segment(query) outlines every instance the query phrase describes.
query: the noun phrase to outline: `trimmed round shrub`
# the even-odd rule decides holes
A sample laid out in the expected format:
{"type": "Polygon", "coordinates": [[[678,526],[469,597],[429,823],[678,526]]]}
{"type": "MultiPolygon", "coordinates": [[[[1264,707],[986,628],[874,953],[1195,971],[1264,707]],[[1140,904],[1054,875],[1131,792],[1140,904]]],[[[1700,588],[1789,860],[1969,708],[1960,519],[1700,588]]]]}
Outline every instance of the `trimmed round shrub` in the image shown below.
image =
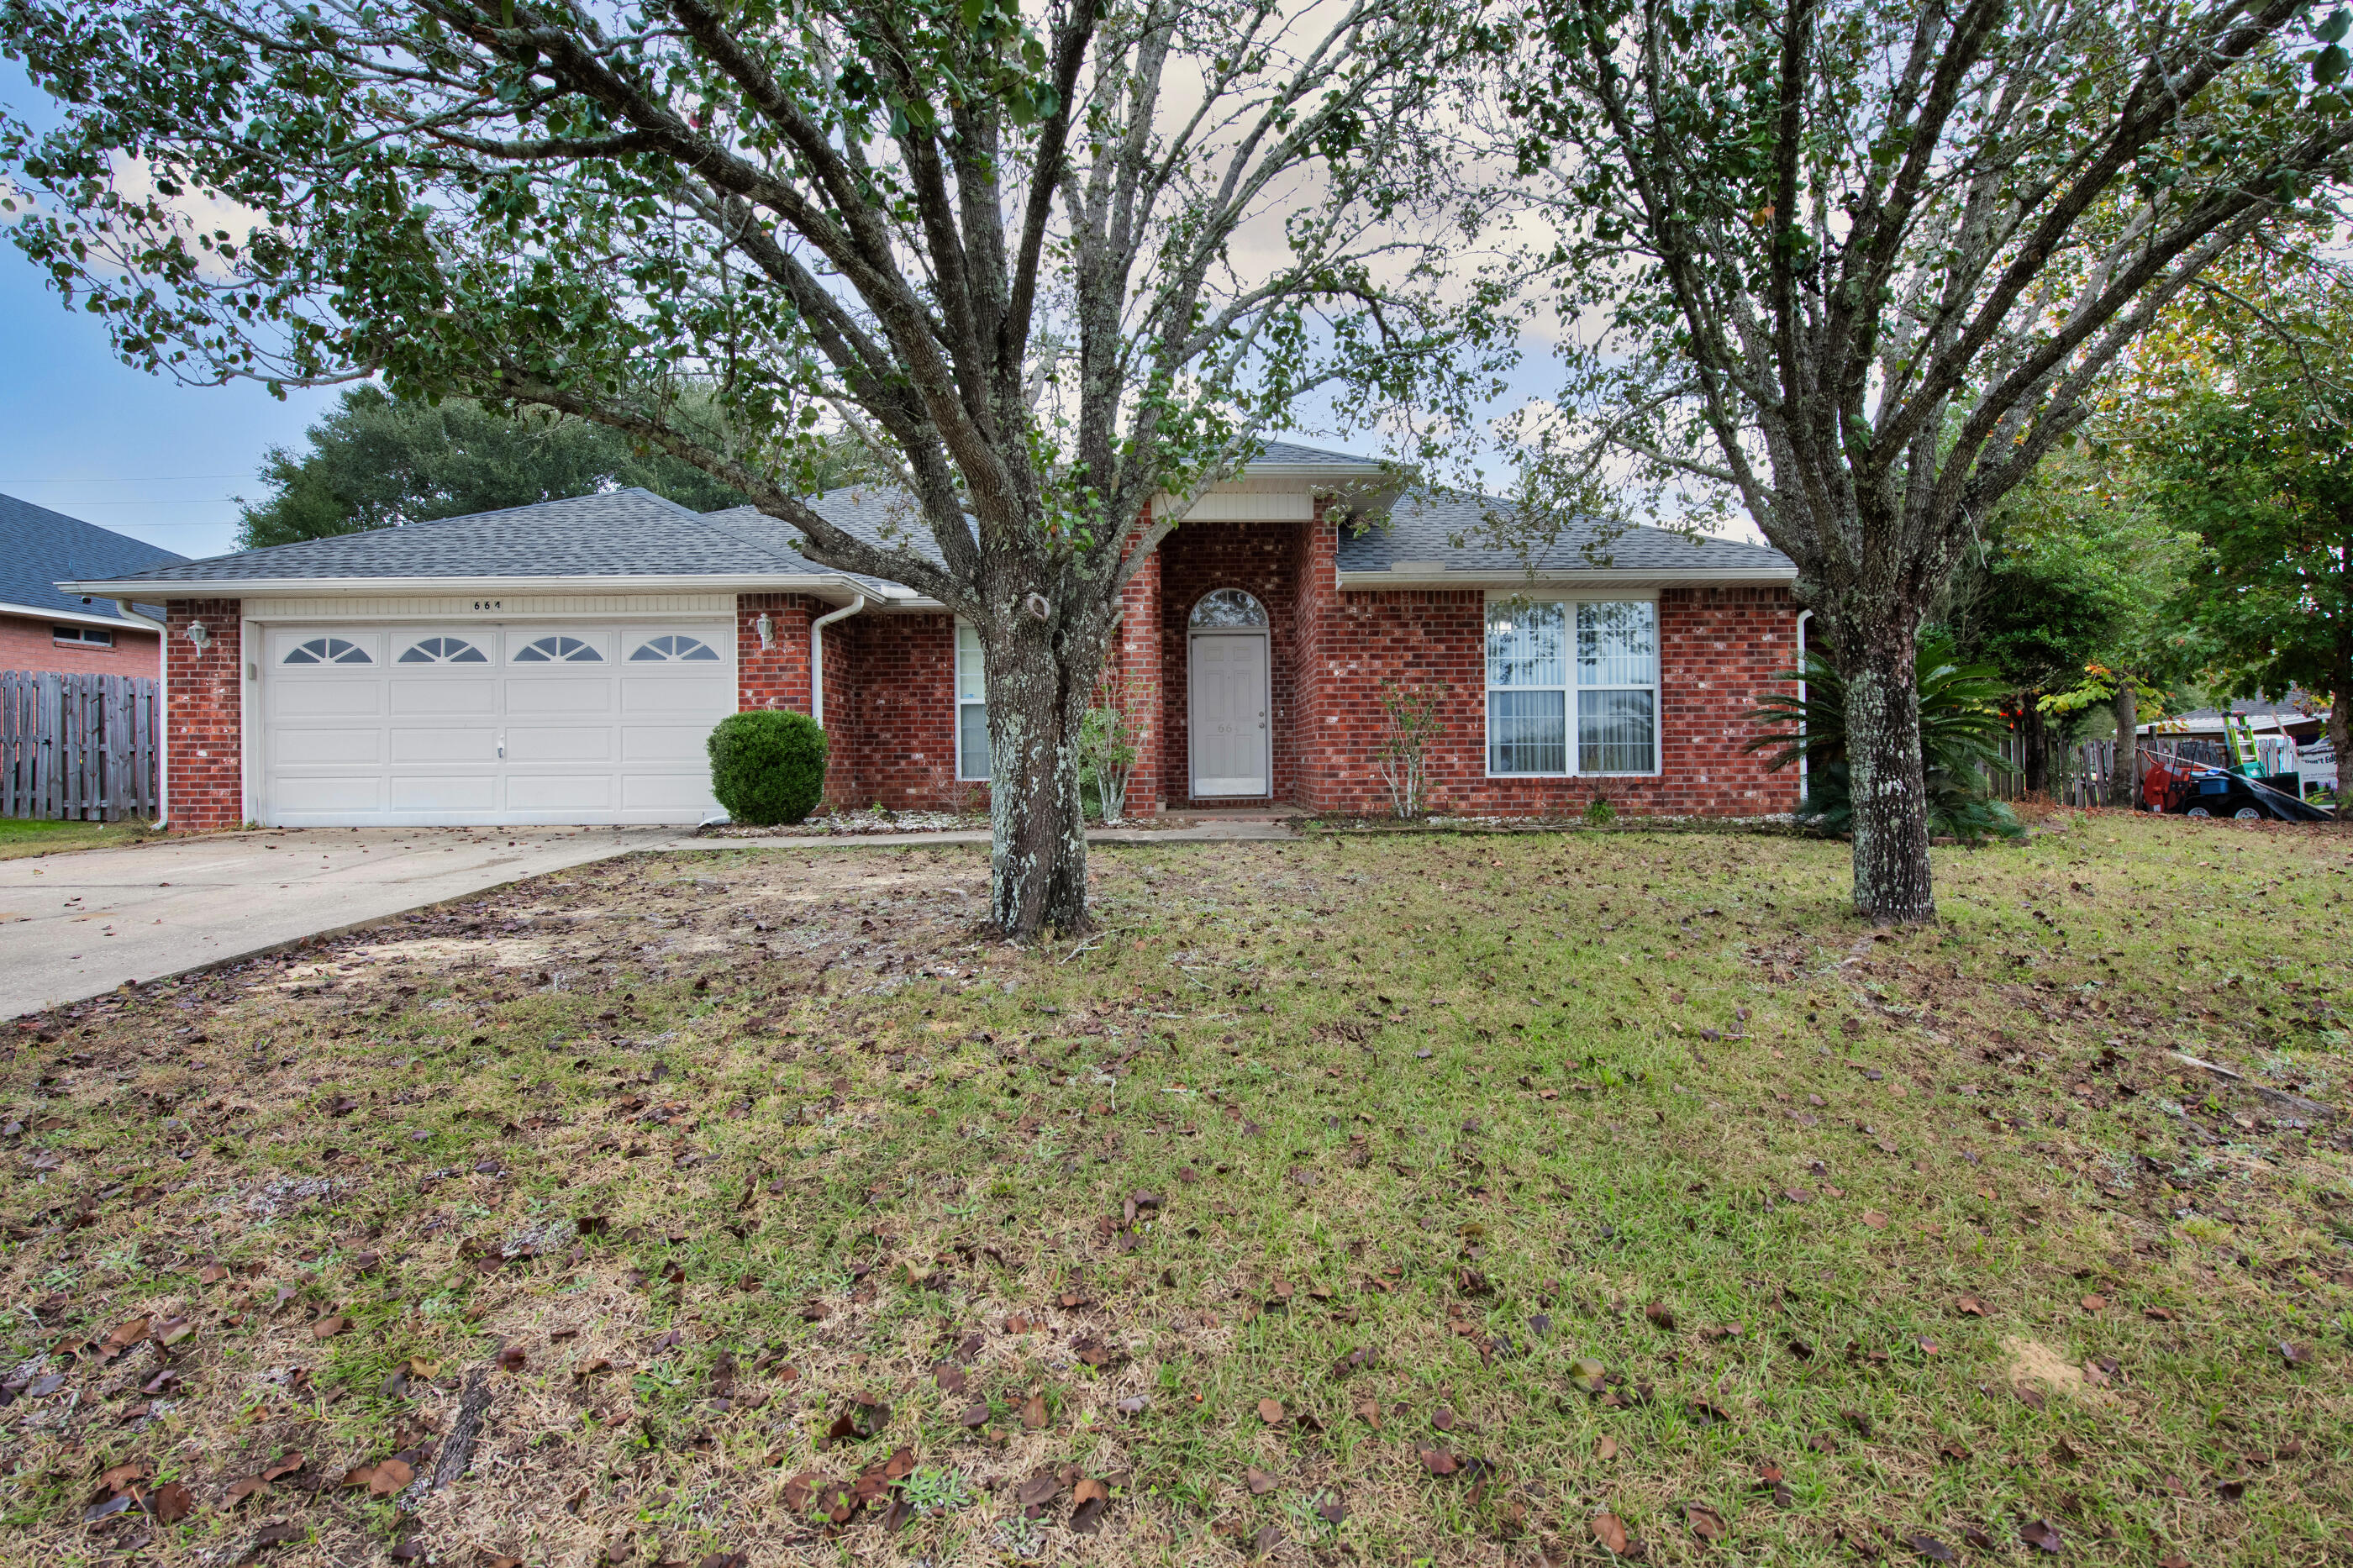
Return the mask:
{"type": "Polygon", "coordinates": [[[758,826],[797,823],[805,818],[822,798],[828,744],[823,729],[807,715],[785,710],[761,710],[730,714],[716,726],[707,741],[714,795],[737,823],[758,826]]]}

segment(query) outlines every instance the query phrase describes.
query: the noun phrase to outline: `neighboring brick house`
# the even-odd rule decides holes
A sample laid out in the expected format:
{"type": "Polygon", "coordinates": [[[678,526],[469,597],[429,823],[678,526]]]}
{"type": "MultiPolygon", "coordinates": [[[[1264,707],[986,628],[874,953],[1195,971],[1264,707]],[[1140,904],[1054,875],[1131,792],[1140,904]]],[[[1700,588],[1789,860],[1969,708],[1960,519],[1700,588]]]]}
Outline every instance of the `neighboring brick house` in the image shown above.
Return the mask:
{"type": "MultiPolygon", "coordinates": [[[[813,563],[788,526],[745,509],[703,515],[635,489],[231,555],[67,586],[73,592],[163,598],[168,603],[169,784],[174,826],[693,822],[714,815],[702,742],[726,711],[781,706],[818,715],[833,744],[828,792],[839,804],[910,809],[977,805],[987,790],[987,698],[973,630],[913,590],[813,563]]],[[[1115,659],[1144,729],[1132,810],[1285,801],[1320,811],[1383,812],[1384,687],[1442,687],[1440,731],[1430,750],[1433,807],[1527,815],[1581,809],[1598,795],[1632,814],[1750,815],[1790,810],[1799,783],[1740,752],[1752,700],[1796,659],[1799,620],[1789,562],[1763,547],[1641,529],[1567,536],[1534,560],[1465,545],[1485,500],[1398,500],[1377,527],[1349,521],[1341,496],[1388,501],[1380,466],[1364,459],[1276,444],[1241,478],[1207,492],[1130,584],[1115,659]]],[[[872,539],[902,534],[913,521],[888,492],[853,489],[815,503],[839,525],[872,539]]]]}
{"type": "MultiPolygon", "coordinates": [[[[111,598],[64,590],[61,582],[124,575],[185,560],[178,554],[5,495],[0,495],[0,670],[118,674],[153,679],[160,675],[158,631],[129,619],[111,598]]],[[[151,603],[133,608],[152,621],[161,617],[161,606],[151,603]]]]}

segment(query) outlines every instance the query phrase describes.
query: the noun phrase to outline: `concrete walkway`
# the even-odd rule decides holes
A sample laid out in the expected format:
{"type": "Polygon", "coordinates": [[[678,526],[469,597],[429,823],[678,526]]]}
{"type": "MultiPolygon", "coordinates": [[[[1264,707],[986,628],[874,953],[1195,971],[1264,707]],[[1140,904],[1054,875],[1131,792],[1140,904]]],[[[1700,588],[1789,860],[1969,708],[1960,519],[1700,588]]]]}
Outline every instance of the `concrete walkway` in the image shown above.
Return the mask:
{"type": "MultiPolygon", "coordinates": [[[[180,973],[529,879],[624,854],[668,850],[811,850],[987,843],[985,831],[708,839],[681,829],[589,827],[564,829],[362,828],[240,833],[0,860],[0,1019],[102,994],[121,984],[180,973]]],[[[1090,842],[1152,842],[1290,838],[1282,820],[1237,818],[1162,829],[1096,830],[1090,842]]]]}

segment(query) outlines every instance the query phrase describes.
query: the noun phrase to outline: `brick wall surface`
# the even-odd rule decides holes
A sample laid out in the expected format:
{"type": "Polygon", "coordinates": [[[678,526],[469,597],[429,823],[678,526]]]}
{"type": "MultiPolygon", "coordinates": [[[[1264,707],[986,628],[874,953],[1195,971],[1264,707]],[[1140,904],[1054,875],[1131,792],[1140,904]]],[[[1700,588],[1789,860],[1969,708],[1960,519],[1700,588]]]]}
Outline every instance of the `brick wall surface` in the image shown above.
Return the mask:
{"type": "Polygon", "coordinates": [[[808,595],[795,594],[748,594],[737,595],[738,711],[780,708],[806,713],[810,712],[809,623],[831,608],[808,595]],[[771,619],[774,646],[763,647],[757,624],[764,614],[771,619]]]}
{"type": "Polygon", "coordinates": [[[167,721],[167,791],[171,829],[190,832],[238,827],[246,820],[242,789],[242,721],[243,661],[239,599],[172,600],[166,604],[167,721]],[[210,637],[201,651],[186,638],[187,626],[201,620],[210,637]]]}
{"type": "Polygon", "coordinates": [[[869,613],[836,624],[827,629],[828,733],[836,751],[829,784],[840,805],[858,808],[878,802],[893,809],[940,810],[986,803],[987,786],[955,780],[954,675],[955,624],[952,616],[869,613]],[[835,647],[853,676],[834,686],[835,647]]]}
{"type": "Polygon", "coordinates": [[[1189,621],[1197,602],[1214,589],[1234,587],[1251,593],[1267,609],[1270,621],[1270,721],[1272,799],[1293,800],[1299,794],[1296,675],[1299,657],[1298,566],[1306,524],[1217,521],[1178,527],[1160,547],[1161,788],[1170,805],[1221,803],[1190,798],[1189,700],[1189,621]]]}
{"type": "Polygon", "coordinates": [[[1131,718],[1137,726],[1137,760],[1131,773],[1126,799],[1128,816],[1153,814],[1172,792],[1167,777],[1164,730],[1165,679],[1161,663],[1162,557],[1156,551],[1138,570],[1123,590],[1123,620],[1113,656],[1123,679],[1131,718]]]}
{"type": "Polygon", "coordinates": [[[1478,591],[1333,592],[1319,619],[1321,639],[1304,704],[1314,738],[1302,740],[1303,803],[1323,810],[1387,812],[1390,803],[1376,761],[1387,725],[1377,698],[1383,683],[1446,686],[1441,731],[1428,753],[1433,809],[1514,815],[1573,813],[1605,794],[1620,812],[1640,815],[1757,815],[1791,810],[1799,794],[1794,772],[1771,773],[1740,745],[1754,731],[1742,715],[1794,659],[1797,605],[1781,586],[1666,588],[1660,593],[1662,773],[1656,777],[1489,779],[1484,768],[1483,595],[1478,591]]]}
{"type": "Polygon", "coordinates": [[[113,627],[114,644],[111,648],[81,644],[57,644],[51,635],[51,626],[62,624],[44,618],[0,616],[0,669],[70,673],[91,673],[153,679],[159,675],[158,642],[154,634],[126,626],[113,627]]]}

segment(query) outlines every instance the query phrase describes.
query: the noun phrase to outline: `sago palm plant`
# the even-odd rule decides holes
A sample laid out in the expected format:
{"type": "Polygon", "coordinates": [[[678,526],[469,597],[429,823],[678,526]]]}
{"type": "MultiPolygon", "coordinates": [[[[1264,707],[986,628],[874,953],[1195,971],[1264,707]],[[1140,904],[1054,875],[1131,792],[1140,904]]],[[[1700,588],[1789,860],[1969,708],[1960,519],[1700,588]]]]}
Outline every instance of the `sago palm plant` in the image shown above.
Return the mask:
{"type": "MultiPolygon", "coordinates": [[[[1998,703],[2005,689],[1991,667],[1962,664],[1948,636],[1931,633],[1918,644],[1915,666],[1930,832],[1975,845],[1993,837],[2021,837],[2024,830],[2008,806],[1989,795],[1985,771],[2002,763],[1994,744],[2005,727],[1998,703]]],[[[1802,669],[1778,671],[1777,679],[1803,682],[1803,697],[1790,691],[1765,696],[1747,716],[1765,729],[1744,744],[1744,752],[1772,751],[1767,765],[1777,770],[1805,761],[1808,784],[1797,815],[1800,822],[1831,835],[1849,832],[1852,816],[1851,778],[1845,721],[1847,690],[1843,674],[1817,648],[1806,654],[1802,669]]]]}

